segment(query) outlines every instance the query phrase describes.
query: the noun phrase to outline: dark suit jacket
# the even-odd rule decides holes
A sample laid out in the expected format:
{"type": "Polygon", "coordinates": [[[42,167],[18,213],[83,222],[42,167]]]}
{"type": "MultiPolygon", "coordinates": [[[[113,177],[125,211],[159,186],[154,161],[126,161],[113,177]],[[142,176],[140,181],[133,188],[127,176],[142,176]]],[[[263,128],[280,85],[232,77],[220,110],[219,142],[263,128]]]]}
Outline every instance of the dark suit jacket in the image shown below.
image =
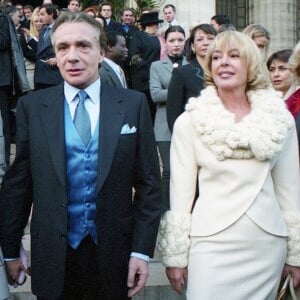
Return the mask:
{"type": "Polygon", "coordinates": [[[7,18],[3,16],[0,13],[0,31],[1,29],[0,36],[0,87],[6,86],[10,86],[12,82],[12,73],[11,48],[11,44],[9,26],[7,18]]]}
{"type": "Polygon", "coordinates": [[[131,61],[131,74],[132,88],[139,91],[145,91],[149,89],[150,69],[151,63],[160,59],[160,54],[161,48],[159,40],[157,36],[152,36],[145,32],[138,31],[134,34],[129,47],[129,58],[131,61]]]}
{"type": "Polygon", "coordinates": [[[136,31],[137,33],[139,30],[136,26],[132,25],[129,25],[129,29],[128,32],[125,31],[123,27],[122,23],[117,23],[115,28],[115,32],[116,31],[120,33],[125,37],[126,43],[127,48],[129,49],[129,46],[132,38],[136,31]]]}
{"type": "MultiPolygon", "coordinates": [[[[160,173],[151,120],[144,95],[131,90],[111,88],[101,84],[100,121],[96,200],[97,211],[95,220],[97,232],[98,263],[102,281],[107,294],[107,299],[117,299],[127,291],[126,283],[129,254],[133,251],[153,256],[160,213],[159,193],[160,173]],[[136,127],[136,132],[131,134],[120,134],[123,124],[136,127]],[[132,190],[133,186],[136,191],[132,200],[132,190]]],[[[3,182],[0,197],[0,241],[5,258],[18,257],[20,243],[23,230],[28,218],[32,203],[31,240],[32,287],[34,293],[40,297],[53,299],[59,297],[63,287],[67,244],[67,204],[64,122],[64,102],[63,85],[38,91],[19,99],[17,110],[17,154],[14,162],[7,172],[3,182]]]]}
{"type": "Polygon", "coordinates": [[[40,34],[40,37],[37,46],[36,60],[34,78],[34,84],[39,83],[51,85],[56,85],[62,82],[63,80],[60,74],[59,70],[57,66],[52,66],[42,61],[51,58],[55,57],[54,51],[50,40],[50,36],[44,43],[43,37],[46,27],[45,27],[40,34]]]}
{"type": "Polygon", "coordinates": [[[106,32],[111,31],[118,31],[119,27],[119,23],[114,21],[114,20],[111,19],[108,25],[105,26],[105,30],[106,32]]]}
{"type": "Polygon", "coordinates": [[[101,83],[114,87],[122,88],[123,87],[121,82],[119,78],[115,72],[109,65],[109,64],[104,61],[101,64],[101,66],[99,72],[101,80],[101,83]]]}
{"type": "Polygon", "coordinates": [[[167,119],[169,128],[172,133],[174,123],[177,118],[184,110],[189,98],[199,96],[200,92],[204,87],[204,74],[203,70],[196,60],[195,60],[190,63],[179,68],[174,69],[169,85],[168,89],[167,106],[167,119]]]}

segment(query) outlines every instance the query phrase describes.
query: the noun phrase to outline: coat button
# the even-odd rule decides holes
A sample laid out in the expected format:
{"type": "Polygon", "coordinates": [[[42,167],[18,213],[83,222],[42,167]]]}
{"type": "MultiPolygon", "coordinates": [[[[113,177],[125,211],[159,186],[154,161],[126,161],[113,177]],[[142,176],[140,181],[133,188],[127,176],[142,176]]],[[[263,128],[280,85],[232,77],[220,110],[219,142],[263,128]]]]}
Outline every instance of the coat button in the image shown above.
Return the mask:
{"type": "Polygon", "coordinates": [[[62,233],[63,234],[60,234],[61,239],[63,240],[67,239],[67,235],[62,233]]]}
{"type": "Polygon", "coordinates": [[[61,207],[65,209],[66,208],[66,204],[64,203],[60,205],[62,206],[61,207]]]}

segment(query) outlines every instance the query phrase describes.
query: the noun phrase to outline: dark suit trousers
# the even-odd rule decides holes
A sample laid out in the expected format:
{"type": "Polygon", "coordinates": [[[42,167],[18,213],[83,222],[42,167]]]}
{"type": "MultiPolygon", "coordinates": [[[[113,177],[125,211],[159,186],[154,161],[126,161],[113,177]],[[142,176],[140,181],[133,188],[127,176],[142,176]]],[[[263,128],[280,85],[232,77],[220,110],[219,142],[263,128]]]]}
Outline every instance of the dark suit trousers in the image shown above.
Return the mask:
{"type": "MultiPolygon", "coordinates": [[[[67,251],[66,274],[62,296],[58,299],[47,299],[38,297],[38,300],[114,300],[107,298],[101,288],[105,283],[101,282],[97,261],[97,248],[89,234],[86,238],[84,238],[76,250],[69,246],[67,251]]],[[[125,297],[121,300],[130,299],[125,297]]]]}

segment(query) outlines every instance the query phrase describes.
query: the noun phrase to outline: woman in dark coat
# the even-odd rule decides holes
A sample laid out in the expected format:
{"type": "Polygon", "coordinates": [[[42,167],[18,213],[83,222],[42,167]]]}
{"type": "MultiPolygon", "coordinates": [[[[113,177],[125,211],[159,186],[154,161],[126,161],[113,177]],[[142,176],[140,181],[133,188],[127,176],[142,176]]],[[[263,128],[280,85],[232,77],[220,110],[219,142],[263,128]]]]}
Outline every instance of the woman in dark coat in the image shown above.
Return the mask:
{"type": "Polygon", "coordinates": [[[171,132],[175,121],[180,114],[184,111],[185,105],[190,97],[198,96],[204,85],[204,62],[208,47],[214,39],[217,33],[215,29],[209,24],[201,24],[196,26],[192,29],[190,37],[191,57],[186,57],[190,60],[190,64],[183,66],[180,68],[174,69],[168,90],[167,107],[167,119],[169,128],[171,132]]]}

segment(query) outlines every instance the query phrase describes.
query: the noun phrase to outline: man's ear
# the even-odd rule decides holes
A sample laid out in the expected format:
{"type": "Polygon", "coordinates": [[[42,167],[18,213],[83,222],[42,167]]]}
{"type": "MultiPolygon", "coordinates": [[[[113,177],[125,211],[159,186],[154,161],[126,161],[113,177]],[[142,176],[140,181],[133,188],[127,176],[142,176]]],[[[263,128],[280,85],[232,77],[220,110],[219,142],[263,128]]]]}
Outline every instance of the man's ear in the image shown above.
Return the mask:
{"type": "Polygon", "coordinates": [[[113,47],[115,46],[109,45],[107,45],[107,52],[113,52],[113,47]]]}
{"type": "Polygon", "coordinates": [[[101,62],[102,62],[105,56],[105,50],[103,49],[98,50],[100,51],[99,65],[101,62]]]}

